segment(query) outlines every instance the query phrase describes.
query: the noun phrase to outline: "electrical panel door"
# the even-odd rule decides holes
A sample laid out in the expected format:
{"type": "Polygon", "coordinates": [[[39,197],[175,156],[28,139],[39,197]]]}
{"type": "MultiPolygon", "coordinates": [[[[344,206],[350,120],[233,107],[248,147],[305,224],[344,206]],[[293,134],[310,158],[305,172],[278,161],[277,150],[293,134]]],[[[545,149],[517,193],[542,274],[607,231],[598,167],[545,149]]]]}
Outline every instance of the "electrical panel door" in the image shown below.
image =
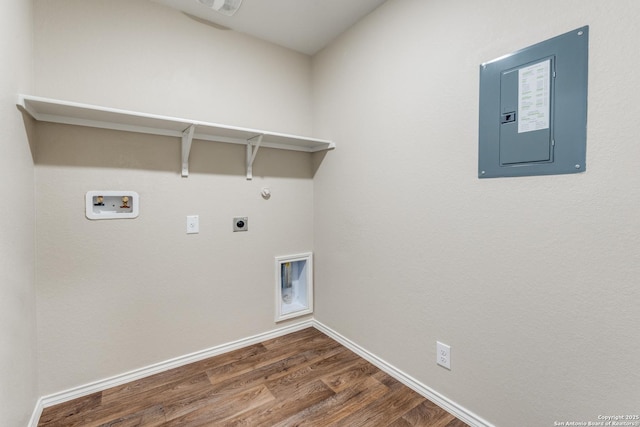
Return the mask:
{"type": "Polygon", "coordinates": [[[480,72],[479,178],[493,177],[573,173],[585,171],[586,149],[587,76],[588,26],[578,29],[482,65],[480,72]]]}

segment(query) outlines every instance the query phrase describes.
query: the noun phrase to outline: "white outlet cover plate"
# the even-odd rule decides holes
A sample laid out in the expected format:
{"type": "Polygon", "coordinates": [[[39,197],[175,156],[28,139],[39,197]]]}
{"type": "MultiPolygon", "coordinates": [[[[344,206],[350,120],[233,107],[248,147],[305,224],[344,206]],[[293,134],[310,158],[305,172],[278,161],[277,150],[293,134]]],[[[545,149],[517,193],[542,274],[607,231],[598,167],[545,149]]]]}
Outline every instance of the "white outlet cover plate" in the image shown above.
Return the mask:
{"type": "Polygon", "coordinates": [[[191,216],[187,216],[187,234],[195,234],[199,233],[199,216],[197,215],[189,215],[191,216]]]}
{"type": "Polygon", "coordinates": [[[437,341],[437,349],[436,360],[438,365],[442,366],[447,369],[451,370],[451,349],[449,345],[441,343],[442,342],[437,341]]]}

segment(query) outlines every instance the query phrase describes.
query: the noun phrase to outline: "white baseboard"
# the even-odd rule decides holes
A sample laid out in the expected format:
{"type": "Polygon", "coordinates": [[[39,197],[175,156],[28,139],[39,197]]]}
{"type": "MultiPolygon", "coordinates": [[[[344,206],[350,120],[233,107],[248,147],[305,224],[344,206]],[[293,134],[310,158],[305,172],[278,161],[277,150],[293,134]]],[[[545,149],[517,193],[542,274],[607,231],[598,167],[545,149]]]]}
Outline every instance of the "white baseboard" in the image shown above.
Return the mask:
{"type": "Polygon", "coordinates": [[[35,408],[29,421],[28,427],[37,427],[40,417],[44,408],[43,403],[43,399],[42,397],[37,400],[35,408]]]}
{"type": "Polygon", "coordinates": [[[44,408],[63,403],[81,397],[172,369],[255,344],[310,327],[314,327],[343,345],[386,373],[463,421],[473,427],[494,427],[493,425],[410,376],[315,319],[311,319],[284,327],[172,359],[108,378],[42,397],[37,402],[28,427],[37,427],[38,422],[44,408]]]}
{"type": "Polygon", "coordinates": [[[470,411],[459,405],[402,371],[350,340],[325,325],[314,319],[312,324],[315,328],[329,336],[351,350],[358,355],[389,375],[455,416],[462,421],[473,427],[494,427],[492,424],[470,411]]]}
{"type": "Polygon", "coordinates": [[[256,335],[182,356],[101,380],[42,397],[37,402],[28,427],[37,427],[38,422],[44,408],[52,406],[107,389],[172,369],[255,344],[307,328],[314,326],[312,319],[256,335]]]}

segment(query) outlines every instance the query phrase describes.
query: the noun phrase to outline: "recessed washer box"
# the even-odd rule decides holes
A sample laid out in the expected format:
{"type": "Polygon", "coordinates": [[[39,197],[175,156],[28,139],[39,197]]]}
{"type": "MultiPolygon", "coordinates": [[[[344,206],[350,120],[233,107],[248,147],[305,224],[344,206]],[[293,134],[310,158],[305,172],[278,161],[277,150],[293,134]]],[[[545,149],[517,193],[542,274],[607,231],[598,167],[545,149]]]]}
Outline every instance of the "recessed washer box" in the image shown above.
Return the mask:
{"type": "Polygon", "coordinates": [[[586,171],[587,82],[588,72],[588,43],[589,27],[585,26],[486,63],[480,65],[479,151],[478,178],[561,174],[577,173],[586,171]]]}
{"type": "Polygon", "coordinates": [[[136,218],[139,213],[139,194],[133,191],[90,191],[86,193],[85,202],[86,217],[93,220],[110,219],[127,219],[136,218]]]}

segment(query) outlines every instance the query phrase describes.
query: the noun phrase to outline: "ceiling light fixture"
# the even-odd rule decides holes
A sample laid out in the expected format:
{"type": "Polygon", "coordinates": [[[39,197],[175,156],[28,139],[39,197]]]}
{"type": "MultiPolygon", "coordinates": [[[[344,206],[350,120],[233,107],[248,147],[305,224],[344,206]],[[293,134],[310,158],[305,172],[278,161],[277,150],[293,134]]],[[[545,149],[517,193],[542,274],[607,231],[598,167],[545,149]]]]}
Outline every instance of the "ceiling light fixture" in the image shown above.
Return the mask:
{"type": "Polygon", "coordinates": [[[240,7],[242,0],[197,0],[197,2],[214,10],[225,15],[230,16],[234,14],[240,7]]]}

